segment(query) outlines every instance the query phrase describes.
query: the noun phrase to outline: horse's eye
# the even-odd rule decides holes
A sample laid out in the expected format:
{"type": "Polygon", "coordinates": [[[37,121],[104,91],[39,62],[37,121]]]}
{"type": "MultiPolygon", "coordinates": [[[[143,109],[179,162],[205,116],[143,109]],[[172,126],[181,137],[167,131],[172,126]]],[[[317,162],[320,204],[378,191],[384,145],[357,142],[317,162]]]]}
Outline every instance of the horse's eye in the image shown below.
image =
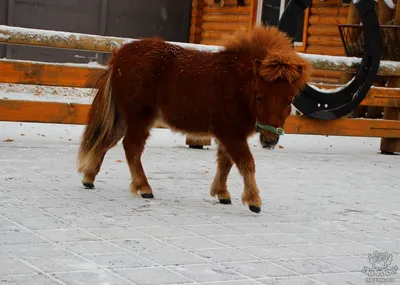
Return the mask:
{"type": "Polygon", "coordinates": [[[261,97],[257,97],[257,100],[260,104],[262,102],[262,98],[261,97]]]}

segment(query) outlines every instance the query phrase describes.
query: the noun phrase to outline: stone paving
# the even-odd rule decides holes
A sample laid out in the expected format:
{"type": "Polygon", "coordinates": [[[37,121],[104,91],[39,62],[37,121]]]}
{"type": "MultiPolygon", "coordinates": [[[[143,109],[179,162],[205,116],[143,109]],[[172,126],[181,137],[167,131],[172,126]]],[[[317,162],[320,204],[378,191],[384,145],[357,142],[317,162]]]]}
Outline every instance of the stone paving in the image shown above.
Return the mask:
{"type": "Polygon", "coordinates": [[[215,170],[215,144],[203,150],[188,149],[184,144],[184,137],[171,133],[167,130],[154,130],[143,157],[143,163],[156,197],[149,202],[132,196],[129,191],[129,174],[121,144],[108,153],[94,190],[83,189],[76,171],[76,157],[82,126],[0,123],[0,284],[37,285],[60,284],[116,285],[135,284],[141,285],[170,284],[246,285],[261,284],[278,285],[333,284],[400,284],[400,191],[400,157],[378,155],[379,139],[285,135],[280,142],[281,147],[271,151],[260,149],[256,137],[249,141],[258,167],[256,176],[263,201],[262,213],[251,213],[240,201],[243,183],[235,167],[232,171],[228,182],[233,198],[233,205],[222,205],[209,195],[209,189],[215,170]],[[386,278],[382,283],[367,283],[366,277],[374,280],[386,278]],[[379,277],[379,272],[390,274],[379,277]]]}

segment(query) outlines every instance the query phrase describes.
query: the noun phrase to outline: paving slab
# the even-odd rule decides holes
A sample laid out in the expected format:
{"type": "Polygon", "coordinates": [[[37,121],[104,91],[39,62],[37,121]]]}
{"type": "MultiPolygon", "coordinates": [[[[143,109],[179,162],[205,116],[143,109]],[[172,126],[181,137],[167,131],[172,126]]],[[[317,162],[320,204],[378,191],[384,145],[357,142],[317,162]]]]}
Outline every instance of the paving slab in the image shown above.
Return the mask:
{"type": "Polygon", "coordinates": [[[201,150],[185,147],[185,138],[168,130],[154,129],[146,147],[142,161],[155,195],[154,200],[144,200],[131,194],[129,190],[130,175],[121,143],[108,152],[94,189],[89,190],[82,187],[76,168],[76,158],[83,126],[0,122],[0,284],[107,284],[112,285],[201,284],[208,285],[299,284],[366,284],[380,277],[373,267],[392,270],[383,284],[400,284],[400,170],[400,156],[379,155],[379,138],[366,138],[284,135],[274,151],[261,149],[256,136],[248,140],[256,162],[256,177],[263,201],[262,211],[258,214],[252,213],[240,202],[244,183],[236,168],[232,169],[228,182],[233,204],[223,206],[208,194],[215,171],[215,143],[201,150]]]}

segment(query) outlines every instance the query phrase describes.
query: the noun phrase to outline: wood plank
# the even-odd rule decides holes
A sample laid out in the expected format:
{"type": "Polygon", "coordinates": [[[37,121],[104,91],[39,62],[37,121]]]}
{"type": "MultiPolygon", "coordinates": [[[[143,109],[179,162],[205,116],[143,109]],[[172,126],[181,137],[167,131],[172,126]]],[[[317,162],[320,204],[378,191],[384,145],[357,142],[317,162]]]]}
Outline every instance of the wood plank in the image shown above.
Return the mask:
{"type": "Polygon", "coordinates": [[[66,65],[60,64],[49,64],[29,61],[7,60],[0,60],[0,82],[5,83],[13,83],[28,84],[52,86],[72,87],[93,88],[97,80],[105,68],[97,67],[89,67],[88,65],[70,64],[66,65]]]}
{"type": "MultiPolygon", "coordinates": [[[[285,125],[285,133],[290,134],[325,135],[340,136],[382,137],[400,138],[400,121],[394,120],[353,119],[346,118],[329,121],[321,121],[301,116],[296,116],[290,115],[285,125]]],[[[53,102],[27,101],[19,100],[0,100],[0,121],[32,122],[41,123],[74,124],[86,124],[87,120],[87,114],[91,105],[85,104],[72,104],[53,102]]],[[[157,128],[161,126],[154,126],[157,128]]]]}
{"type": "Polygon", "coordinates": [[[348,15],[348,9],[343,9],[343,7],[340,8],[338,12],[338,10],[337,7],[328,6],[322,7],[316,7],[315,5],[311,5],[310,12],[311,14],[316,15],[314,14],[323,15],[327,15],[336,16],[339,11],[339,15],[345,17],[348,15]]]}
{"type": "Polygon", "coordinates": [[[334,47],[343,47],[343,45],[342,41],[340,37],[326,36],[316,36],[310,35],[307,40],[309,45],[324,45],[334,47]]]}
{"type": "Polygon", "coordinates": [[[251,30],[255,24],[257,20],[257,14],[258,4],[258,0],[251,0],[250,9],[249,24],[248,22],[249,28],[249,30],[251,30]]]}
{"type": "MultiPolygon", "coordinates": [[[[93,88],[97,79],[105,68],[101,66],[82,64],[61,64],[38,62],[0,59],[0,82],[7,83],[33,84],[40,85],[71,87],[93,88]]],[[[310,53],[307,56],[313,64],[314,70],[313,75],[317,77],[328,77],[338,71],[355,72],[358,63],[349,64],[345,59],[342,63],[338,58],[333,62],[322,58],[318,56],[314,58],[310,53]]],[[[381,62],[378,74],[387,75],[400,75],[400,66],[392,68],[388,65],[381,62]]],[[[207,44],[222,44],[224,40],[203,39],[202,43],[207,44]]]]}
{"type": "Polygon", "coordinates": [[[343,47],[333,47],[329,46],[315,45],[309,44],[307,48],[307,53],[310,54],[327,55],[338,56],[342,56],[345,54],[344,49],[343,47]]]}
{"type": "Polygon", "coordinates": [[[49,123],[66,124],[77,124],[82,125],[87,123],[87,115],[91,105],[85,104],[72,104],[53,102],[46,102],[18,100],[0,100],[0,121],[29,122],[49,123]]]}
{"type": "Polygon", "coordinates": [[[217,5],[215,6],[209,7],[208,5],[204,7],[204,13],[207,14],[215,14],[219,13],[226,14],[249,14],[250,12],[250,8],[249,6],[241,7],[242,6],[236,7],[237,6],[231,7],[221,7],[217,5]]]}
{"type": "Polygon", "coordinates": [[[204,15],[203,16],[203,21],[208,22],[232,22],[236,23],[240,22],[245,23],[248,25],[250,18],[250,14],[246,15],[228,14],[206,14],[204,15]]]}
{"type": "MultiPolygon", "coordinates": [[[[372,87],[365,98],[359,105],[366,106],[375,106],[400,108],[400,88],[396,88],[378,87],[372,86],[372,87]]],[[[338,84],[315,84],[311,83],[316,87],[322,89],[332,89],[337,88],[343,86],[338,84]]]]}
{"type": "Polygon", "coordinates": [[[346,22],[346,17],[327,16],[325,15],[310,15],[309,20],[310,25],[313,24],[332,25],[345,24],[346,22]]]}
{"type": "Polygon", "coordinates": [[[247,23],[237,23],[233,22],[229,23],[224,23],[206,22],[202,22],[200,26],[201,26],[202,30],[206,30],[211,31],[209,30],[220,31],[232,31],[234,32],[238,30],[239,29],[243,28],[247,29],[248,27],[247,23]]]}
{"type": "Polygon", "coordinates": [[[321,135],[342,136],[371,137],[389,137],[400,138],[400,121],[392,120],[357,119],[344,118],[330,121],[323,121],[300,116],[293,116],[293,115],[288,118],[284,128],[287,134],[321,135]]]}
{"type": "MultiPolygon", "coordinates": [[[[400,21],[400,0],[397,0],[396,6],[395,13],[393,13],[393,10],[388,7],[385,1],[382,1],[379,5],[380,9],[379,10],[379,22],[384,23],[392,19],[392,17],[398,21],[400,21]]],[[[400,151],[400,139],[392,138],[382,138],[381,140],[380,149],[382,153],[388,154],[392,154],[400,151]]],[[[391,107],[384,107],[384,119],[399,120],[400,122],[400,107],[395,108],[391,107]]],[[[388,87],[395,87],[400,88],[400,77],[389,77],[387,83],[388,87]]]]}
{"type": "Polygon", "coordinates": [[[308,28],[308,34],[311,35],[315,36],[319,35],[326,36],[339,36],[340,38],[340,34],[339,29],[337,25],[322,25],[310,24],[308,28]]]}
{"type": "Polygon", "coordinates": [[[185,144],[188,145],[189,145],[190,148],[202,148],[203,146],[207,146],[212,144],[211,139],[208,137],[197,137],[193,135],[188,134],[187,136],[186,134],[186,140],[185,144]]]}

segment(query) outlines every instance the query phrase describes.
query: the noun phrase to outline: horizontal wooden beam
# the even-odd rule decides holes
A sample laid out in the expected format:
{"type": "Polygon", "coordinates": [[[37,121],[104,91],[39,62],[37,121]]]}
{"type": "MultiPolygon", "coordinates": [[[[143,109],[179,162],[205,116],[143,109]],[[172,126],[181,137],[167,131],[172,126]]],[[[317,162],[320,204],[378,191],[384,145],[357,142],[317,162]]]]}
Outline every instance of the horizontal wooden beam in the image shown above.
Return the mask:
{"type": "Polygon", "coordinates": [[[8,60],[0,59],[0,83],[6,83],[27,84],[53,86],[72,87],[91,88],[95,87],[95,83],[101,74],[106,68],[102,66],[94,66],[86,64],[65,64],[43,63],[31,61],[8,60]]]}
{"type": "MultiPolygon", "coordinates": [[[[380,87],[372,86],[364,100],[359,104],[365,106],[379,106],[383,107],[387,106],[394,107],[400,107],[400,88],[392,88],[380,87]]],[[[311,86],[313,87],[317,87],[318,90],[323,90],[325,89],[329,90],[342,87],[344,85],[330,84],[318,84],[312,83],[311,86]]]]}
{"type": "MultiPolygon", "coordinates": [[[[383,137],[400,138],[400,121],[388,120],[354,119],[345,118],[329,121],[322,121],[301,116],[295,116],[291,115],[288,119],[285,125],[285,132],[289,134],[323,135],[342,136],[379,137],[383,137]]],[[[70,124],[77,124],[79,125],[86,124],[88,111],[91,105],[85,104],[72,104],[53,102],[27,101],[19,100],[0,100],[0,121],[28,122],[45,123],[70,124]]],[[[157,128],[165,126],[157,125],[157,128]]]]}
{"type": "MultiPolygon", "coordinates": [[[[68,87],[89,88],[94,88],[96,81],[105,69],[105,67],[100,65],[80,64],[59,64],[30,61],[10,60],[0,59],[0,83],[32,84],[50,86],[68,87]]],[[[394,107],[400,107],[400,88],[372,87],[364,100],[362,101],[361,105],[394,107]]],[[[312,85],[320,89],[329,89],[341,87],[341,85],[317,84],[312,85]]]]}
{"type": "Polygon", "coordinates": [[[286,133],[291,134],[316,135],[344,136],[367,137],[383,137],[400,138],[400,121],[398,120],[359,119],[344,118],[326,121],[313,119],[307,117],[291,115],[288,119],[284,128],[286,133]]]}
{"type": "MultiPolygon", "coordinates": [[[[122,45],[131,42],[139,39],[96,35],[92,34],[77,33],[49,30],[27,28],[19,27],[13,27],[4,25],[0,25],[0,43],[9,44],[34,46],[50,48],[77,50],[109,53],[118,48],[122,45]]],[[[221,47],[215,46],[206,46],[198,44],[171,42],[172,43],[186,48],[209,51],[210,52],[220,50],[221,47]]]]}
{"type": "MultiPolygon", "coordinates": [[[[137,40],[137,39],[94,35],[90,34],[75,33],[37,29],[14,27],[4,25],[0,25],[0,43],[8,44],[27,45],[52,48],[71,49],[102,52],[110,52],[115,49],[120,47],[122,44],[137,40]]],[[[349,72],[355,72],[360,65],[361,59],[353,57],[336,56],[305,54],[299,54],[311,61],[315,69],[330,70],[335,70],[349,72]]],[[[385,61],[381,61],[378,74],[388,76],[400,76],[400,62],[385,61]]],[[[210,52],[216,52],[222,49],[222,46],[212,45],[207,45],[173,42],[169,42],[187,48],[210,52]]],[[[230,30],[236,30],[238,25],[234,23],[218,23],[218,25],[212,24],[219,30],[224,27],[230,30]]]]}

